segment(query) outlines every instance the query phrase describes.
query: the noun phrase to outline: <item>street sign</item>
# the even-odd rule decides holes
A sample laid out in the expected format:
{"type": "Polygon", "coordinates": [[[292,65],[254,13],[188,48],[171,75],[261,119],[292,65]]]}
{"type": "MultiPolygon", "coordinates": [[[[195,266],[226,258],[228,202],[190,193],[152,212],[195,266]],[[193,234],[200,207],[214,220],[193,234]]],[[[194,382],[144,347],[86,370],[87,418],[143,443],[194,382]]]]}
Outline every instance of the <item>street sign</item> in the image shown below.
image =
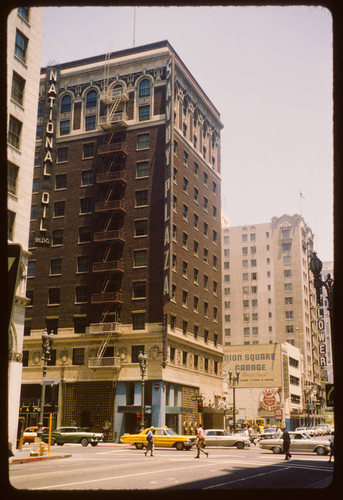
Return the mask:
{"type": "Polygon", "coordinates": [[[204,397],[202,396],[194,396],[190,398],[192,399],[190,400],[195,401],[203,401],[204,397]]]}
{"type": "Polygon", "coordinates": [[[12,319],[13,309],[16,291],[19,275],[20,264],[22,248],[20,244],[8,244],[8,248],[7,252],[8,256],[8,330],[9,332],[12,319]]]}
{"type": "Polygon", "coordinates": [[[41,385],[56,385],[60,382],[60,378],[58,377],[42,377],[41,381],[41,385]]]}

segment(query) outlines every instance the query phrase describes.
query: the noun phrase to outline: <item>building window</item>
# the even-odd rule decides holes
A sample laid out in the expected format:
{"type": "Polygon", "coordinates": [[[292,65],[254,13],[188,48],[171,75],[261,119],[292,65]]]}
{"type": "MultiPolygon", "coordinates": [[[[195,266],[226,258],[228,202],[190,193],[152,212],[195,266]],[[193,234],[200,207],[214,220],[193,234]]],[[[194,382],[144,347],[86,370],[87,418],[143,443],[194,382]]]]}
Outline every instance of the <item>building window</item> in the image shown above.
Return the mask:
{"type": "Polygon", "coordinates": [[[292,250],[291,249],[291,243],[282,243],[282,250],[283,252],[288,251],[292,250]]]}
{"type": "Polygon", "coordinates": [[[93,158],[95,155],[95,147],[94,143],[90,143],[88,144],[84,144],[83,147],[83,159],[93,158]]]}
{"type": "Polygon", "coordinates": [[[291,263],[291,256],[283,256],[283,264],[286,265],[290,265],[291,263]]]}
{"type": "Polygon", "coordinates": [[[183,233],[183,248],[187,249],[188,245],[188,234],[184,232],[183,233]]]}
{"type": "Polygon", "coordinates": [[[139,313],[132,313],[132,320],[133,330],[145,329],[145,313],[143,312],[139,313]]]}
{"type": "Polygon", "coordinates": [[[204,197],[203,203],[203,207],[206,212],[208,211],[208,201],[207,197],[204,197]]]}
{"type": "Polygon", "coordinates": [[[78,243],[83,243],[90,242],[91,240],[91,228],[87,226],[81,226],[83,227],[79,227],[79,234],[78,243]]]}
{"type": "Polygon", "coordinates": [[[285,311],[285,318],[288,319],[293,319],[293,311],[285,311]]]}
{"type": "Polygon", "coordinates": [[[151,95],[151,84],[149,79],[145,79],[141,81],[139,85],[139,98],[146,97],[147,97],[151,95]]]}
{"type": "Polygon", "coordinates": [[[63,245],[63,229],[57,229],[59,230],[54,230],[52,233],[52,246],[63,245]]]}
{"type": "Polygon", "coordinates": [[[183,277],[187,278],[188,272],[188,263],[185,261],[183,261],[183,277]]]}
{"type": "Polygon", "coordinates": [[[175,331],[176,325],[176,317],[172,315],[170,317],[170,327],[172,331],[175,331]]]}
{"type": "Polygon", "coordinates": [[[7,186],[8,192],[13,194],[14,195],[18,194],[17,193],[17,183],[19,171],[19,167],[14,164],[10,162],[8,162],[7,177],[7,186]]]}
{"type": "Polygon", "coordinates": [[[150,105],[145,105],[147,106],[140,106],[139,109],[139,121],[143,121],[151,119],[150,118],[150,105]]]}
{"type": "Polygon", "coordinates": [[[183,366],[186,367],[187,365],[187,352],[185,351],[183,351],[182,362],[183,360],[183,366]]]}
{"type": "Polygon", "coordinates": [[[183,153],[183,164],[186,166],[188,166],[188,160],[189,156],[187,152],[187,151],[184,150],[183,153]]]}
{"type": "Polygon", "coordinates": [[[205,301],[204,304],[204,316],[208,318],[209,316],[209,307],[208,302],[205,301]]]}
{"type": "Polygon", "coordinates": [[[182,323],[182,330],[184,335],[188,334],[187,333],[188,326],[188,322],[187,320],[183,320],[182,323]]]}
{"type": "Polygon", "coordinates": [[[194,199],[195,203],[198,203],[199,201],[199,191],[195,186],[194,189],[194,199]]]}
{"type": "Polygon", "coordinates": [[[282,228],[281,231],[281,237],[285,239],[288,238],[290,238],[290,229],[287,228],[287,229],[282,228]]]}
{"type": "Polygon", "coordinates": [[[199,326],[195,324],[193,327],[193,331],[194,339],[197,339],[198,337],[199,330],[199,326]]]}
{"type": "Polygon", "coordinates": [[[194,215],[194,219],[193,217],[194,221],[194,226],[197,230],[198,228],[198,224],[199,218],[197,214],[195,212],[194,215]]]}
{"type": "Polygon", "coordinates": [[[204,288],[205,290],[209,290],[209,280],[208,275],[204,274],[204,288]]]}
{"type": "Polygon", "coordinates": [[[26,81],[20,75],[15,72],[13,72],[12,82],[11,97],[14,101],[21,105],[23,104],[23,102],[24,90],[26,81]]]}
{"type": "Polygon", "coordinates": [[[148,227],[148,223],[147,219],[145,219],[135,220],[134,235],[136,237],[146,236],[147,234],[148,227]]]}
{"type": "Polygon", "coordinates": [[[80,214],[82,214],[91,213],[92,209],[92,199],[90,198],[81,198],[80,201],[80,214]]]}
{"type": "Polygon", "coordinates": [[[66,174],[57,174],[55,178],[55,189],[57,190],[64,189],[66,188],[66,184],[67,176],[66,174]]]}
{"type": "Polygon", "coordinates": [[[63,113],[70,112],[71,110],[72,100],[70,95],[65,95],[61,100],[60,112],[63,113]]]}
{"type": "Polygon", "coordinates": [[[204,248],[203,255],[203,259],[205,263],[208,263],[208,249],[206,248],[204,248]]]}
{"type": "Polygon", "coordinates": [[[97,92],[93,90],[92,90],[88,92],[86,99],[86,108],[93,108],[97,106],[97,92]]]}
{"type": "Polygon", "coordinates": [[[65,201],[59,201],[54,203],[54,217],[63,217],[65,214],[65,201]]]}
{"type": "Polygon", "coordinates": [[[194,256],[198,257],[199,256],[198,252],[199,246],[198,242],[195,239],[194,241],[193,250],[194,256]]]}
{"type": "Polygon", "coordinates": [[[135,207],[147,206],[148,204],[148,190],[139,190],[141,191],[136,191],[135,196],[135,207]]]}
{"type": "Polygon", "coordinates": [[[294,333],[293,325],[286,325],[286,333],[294,333]]]}
{"type": "Polygon", "coordinates": [[[197,178],[199,174],[199,164],[198,166],[197,162],[194,161],[194,174],[197,178]]]}
{"type": "Polygon", "coordinates": [[[70,133],[70,120],[65,120],[60,122],[60,135],[66,135],[70,133]]]}
{"type": "Polygon", "coordinates": [[[292,283],[285,283],[284,286],[284,291],[292,291],[292,283]]]}
{"type": "Polygon", "coordinates": [[[199,311],[199,298],[196,296],[194,296],[194,312],[198,313],[199,311]]]}
{"type": "Polygon", "coordinates": [[[58,318],[46,318],[46,328],[49,333],[53,333],[54,335],[58,334],[58,318]]]}
{"type": "Polygon", "coordinates": [[[142,134],[137,136],[137,149],[145,149],[149,148],[149,134],[142,134]]]}
{"type": "Polygon", "coordinates": [[[62,148],[58,148],[57,153],[57,162],[59,163],[68,161],[68,147],[64,147],[62,148]]]}
{"type": "Polygon", "coordinates": [[[83,171],[81,174],[81,186],[92,186],[93,184],[93,171],[89,170],[90,171],[83,171]]]}
{"type": "Polygon", "coordinates": [[[249,327],[245,327],[244,330],[244,336],[249,336],[250,334],[250,329],[249,327]]]}
{"type": "Polygon", "coordinates": [[[9,144],[18,150],[20,149],[20,143],[22,127],[22,122],[21,122],[12,116],[11,115],[9,121],[8,142],[9,144]]]}
{"type": "Polygon", "coordinates": [[[88,302],[88,287],[85,285],[79,285],[81,286],[76,286],[76,293],[75,302],[80,303],[84,303],[88,302]]]}
{"type": "Polygon", "coordinates": [[[187,221],[188,211],[188,206],[185,204],[183,204],[183,219],[187,221]]]}
{"type": "Polygon", "coordinates": [[[203,224],[203,232],[204,236],[206,236],[207,238],[208,230],[208,225],[205,221],[203,224]]]}
{"type": "Polygon", "coordinates": [[[86,116],[86,131],[95,130],[96,126],[96,115],[86,116]]]}
{"type": "Polygon", "coordinates": [[[17,30],[16,32],[15,47],[15,56],[19,58],[22,62],[26,62],[27,51],[28,43],[28,38],[21,33],[21,32],[17,30]]]}
{"type": "Polygon", "coordinates": [[[145,162],[140,162],[136,164],[136,177],[137,179],[140,178],[148,177],[149,173],[149,162],[147,161],[143,161],[145,162]]]}
{"type": "Polygon", "coordinates": [[[73,352],[72,363],[74,365],[83,365],[84,363],[84,357],[85,349],[83,348],[73,348],[73,352]]]}
{"type": "Polygon", "coordinates": [[[77,259],[77,273],[85,273],[90,271],[90,257],[88,256],[79,256],[77,259]]]}
{"type": "Polygon", "coordinates": [[[145,351],[145,346],[143,345],[133,345],[131,348],[131,362],[134,363],[139,363],[139,354],[142,353],[142,355],[145,351]]]}
{"type": "Polygon", "coordinates": [[[146,298],[146,282],[144,281],[135,281],[137,282],[133,282],[133,298],[136,299],[146,298]]]}
{"type": "Polygon", "coordinates": [[[61,258],[57,258],[55,259],[51,259],[50,264],[50,275],[60,275],[62,272],[62,260],[61,258]]]}
{"type": "Polygon", "coordinates": [[[175,349],[174,347],[170,347],[170,361],[171,363],[175,363],[175,349]]]}
{"type": "Polygon", "coordinates": [[[188,292],[185,290],[183,290],[182,295],[182,303],[183,307],[188,307],[188,292]]]}
{"type": "Polygon", "coordinates": [[[145,267],[147,264],[147,250],[138,250],[134,251],[134,267],[145,267]]]}
{"type": "Polygon", "coordinates": [[[28,261],[27,274],[28,277],[34,277],[36,274],[36,261],[28,261]]]}
{"type": "Polygon", "coordinates": [[[287,305],[289,305],[293,304],[293,298],[291,297],[285,297],[285,304],[287,305]]]}
{"type": "Polygon", "coordinates": [[[50,288],[48,292],[48,305],[55,305],[60,304],[60,288],[50,288]]]}
{"type": "Polygon", "coordinates": [[[75,317],[73,318],[74,324],[74,333],[79,334],[86,333],[87,319],[86,317],[75,317]]]}
{"type": "Polygon", "coordinates": [[[291,269],[286,269],[288,270],[284,270],[284,277],[291,277],[292,275],[291,269]]]}

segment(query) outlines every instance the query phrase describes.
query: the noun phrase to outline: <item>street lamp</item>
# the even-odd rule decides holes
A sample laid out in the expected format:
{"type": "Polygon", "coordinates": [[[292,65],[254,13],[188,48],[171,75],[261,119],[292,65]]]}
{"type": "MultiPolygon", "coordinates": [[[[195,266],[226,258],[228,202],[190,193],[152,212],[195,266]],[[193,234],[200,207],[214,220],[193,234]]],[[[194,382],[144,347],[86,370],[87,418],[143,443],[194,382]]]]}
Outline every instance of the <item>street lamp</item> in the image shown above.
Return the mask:
{"type": "Polygon", "coordinates": [[[325,287],[327,294],[328,304],[327,308],[329,312],[331,332],[332,332],[333,306],[333,302],[334,282],[329,272],[325,281],[322,281],[321,276],[322,265],[322,261],[318,257],[316,253],[317,252],[313,252],[311,257],[310,264],[310,269],[314,276],[314,284],[316,291],[317,305],[320,305],[320,301],[321,291],[322,287],[325,287]]]}
{"type": "Polygon", "coordinates": [[[144,420],[145,398],[145,381],[144,381],[146,370],[147,355],[144,351],[144,355],[141,351],[138,356],[140,370],[141,376],[142,391],[141,402],[141,420],[140,431],[144,430],[144,420]]]}
{"type": "Polygon", "coordinates": [[[235,392],[236,386],[238,385],[240,372],[237,368],[235,376],[231,370],[230,369],[228,373],[229,377],[229,382],[233,389],[233,431],[235,431],[236,425],[236,411],[235,392]]]}
{"type": "Polygon", "coordinates": [[[46,329],[42,335],[42,350],[43,370],[43,374],[41,391],[40,408],[40,412],[37,433],[37,435],[41,440],[43,423],[45,400],[45,388],[44,379],[46,375],[47,369],[47,362],[51,360],[51,354],[54,337],[53,333],[49,334],[46,329]]]}

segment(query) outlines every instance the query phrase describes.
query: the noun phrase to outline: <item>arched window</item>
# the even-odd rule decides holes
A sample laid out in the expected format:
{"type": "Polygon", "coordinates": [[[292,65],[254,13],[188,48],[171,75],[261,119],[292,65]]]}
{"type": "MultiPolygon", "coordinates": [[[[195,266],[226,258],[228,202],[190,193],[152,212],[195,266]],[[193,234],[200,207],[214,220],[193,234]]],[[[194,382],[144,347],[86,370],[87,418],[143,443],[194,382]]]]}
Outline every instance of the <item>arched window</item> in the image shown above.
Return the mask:
{"type": "Polygon", "coordinates": [[[96,91],[92,90],[88,92],[86,100],[86,108],[92,108],[97,106],[97,95],[96,91]]]}
{"type": "Polygon", "coordinates": [[[149,79],[145,79],[141,81],[139,85],[139,97],[145,97],[150,96],[151,90],[151,84],[149,79]]]}
{"type": "Polygon", "coordinates": [[[62,98],[61,103],[61,113],[70,112],[71,110],[71,101],[72,103],[71,97],[70,95],[66,95],[62,98]]]}

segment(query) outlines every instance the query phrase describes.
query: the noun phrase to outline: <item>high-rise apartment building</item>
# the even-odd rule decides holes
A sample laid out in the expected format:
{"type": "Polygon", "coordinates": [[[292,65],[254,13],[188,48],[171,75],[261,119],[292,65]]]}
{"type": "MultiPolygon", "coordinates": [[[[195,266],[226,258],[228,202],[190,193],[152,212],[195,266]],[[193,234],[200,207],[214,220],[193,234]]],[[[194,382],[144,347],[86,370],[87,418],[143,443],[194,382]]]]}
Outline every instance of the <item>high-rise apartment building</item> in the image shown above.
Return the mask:
{"type": "Polygon", "coordinates": [[[145,381],[146,424],[168,425],[180,432],[198,419],[196,394],[213,401],[222,391],[221,281],[220,134],[222,127],[219,113],[168,42],[164,41],[114,53],[43,68],[41,74],[31,220],[27,297],[23,381],[21,403],[30,424],[38,418],[31,410],[38,401],[42,365],[40,353],[42,332],[46,329],[56,334],[48,374],[58,380],[58,384],[47,388],[47,400],[57,425],[75,423],[97,430],[107,428],[107,439],[118,439],[123,432],[134,432],[140,423],[141,389],[140,352],[147,354],[145,381]]]}
{"type": "Polygon", "coordinates": [[[28,243],[35,143],[40,69],[41,51],[44,12],[44,8],[35,8],[21,7],[11,11],[8,17],[7,24],[7,127],[7,211],[8,232],[7,239],[9,244],[21,245],[21,254],[19,266],[19,282],[15,293],[13,313],[9,331],[8,403],[9,441],[15,446],[17,435],[21,378],[22,370],[22,353],[26,297],[25,290],[26,286],[27,262],[29,257],[28,243]]]}
{"type": "Polygon", "coordinates": [[[289,343],[299,348],[303,357],[305,385],[315,384],[320,386],[320,375],[318,341],[315,318],[315,292],[309,267],[309,259],[313,250],[313,233],[300,215],[284,215],[280,217],[273,217],[270,223],[232,227],[223,226],[223,309],[224,353],[230,352],[230,345],[285,343],[289,343]]]}

